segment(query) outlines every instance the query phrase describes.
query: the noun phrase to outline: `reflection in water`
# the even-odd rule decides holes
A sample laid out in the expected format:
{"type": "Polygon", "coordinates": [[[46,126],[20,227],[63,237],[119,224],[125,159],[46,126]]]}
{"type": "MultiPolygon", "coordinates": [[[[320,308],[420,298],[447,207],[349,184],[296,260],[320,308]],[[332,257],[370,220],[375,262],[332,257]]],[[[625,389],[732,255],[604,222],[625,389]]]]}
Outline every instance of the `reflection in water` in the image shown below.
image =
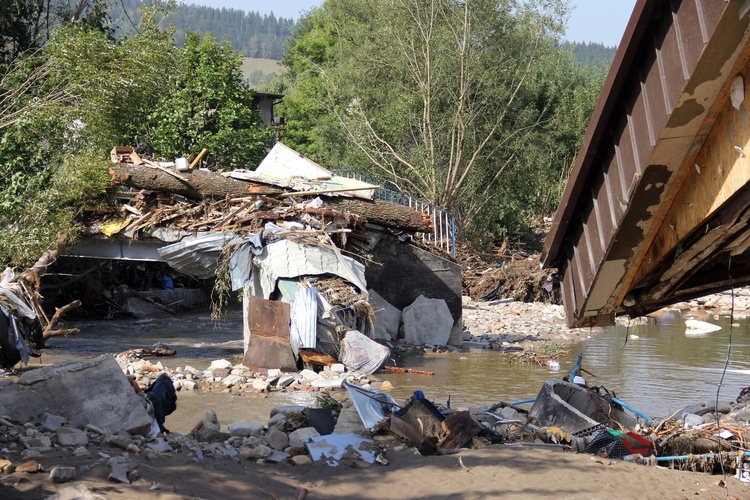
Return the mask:
{"type": "MultiPolygon", "coordinates": [[[[699,337],[685,335],[684,320],[678,313],[661,317],[657,325],[631,327],[629,340],[625,346],[626,326],[608,328],[585,341],[570,347],[570,354],[559,359],[562,369],[552,374],[548,368],[531,365],[509,364],[509,357],[497,352],[482,352],[438,354],[428,353],[402,360],[403,366],[435,372],[435,377],[385,372],[377,374],[376,378],[392,381],[395,388],[391,394],[401,404],[416,389],[422,389],[428,398],[444,405],[450,395],[452,408],[489,406],[500,401],[510,402],[534,397],[546,378],[560,378],[572,367],[579,352],[583,353],[583,366],[598,377],[585,376],[590,385],[602,385],[636,408],[656,417],[663,417],[686,405],[714,400],[727,353],[730,326],[729,317],[708,320],[721,326],[722,330],[699,337]]],[[[63,339],[51,339],[43,360],[47,362],[150,346],[161,341],[178,351],[176,357],[151,359],[171,368],[188,365],[204,370],[214,358],[232,359],[242,355],[242,316],[240,311],[232,311],[217,327],[207,312],[190,314],[164,320],[99,321],[76,324],[82,331],[63,339]]],[[[214,409],[223,424],[241,420],[266,422],[272,407],[287,404],[314,404],[314,392],[275,393],[266,398],[233,395],[226,393],[179,393],[178,411],[167,419],[167,428],[185,433],[199,420],[207,409],[214,409]]],[[[724,381],[719,401],[734,400],[742,387],[750,386],[750,322],[743,320],[732,330],[733,342],[730,362],[724,381]]]]}

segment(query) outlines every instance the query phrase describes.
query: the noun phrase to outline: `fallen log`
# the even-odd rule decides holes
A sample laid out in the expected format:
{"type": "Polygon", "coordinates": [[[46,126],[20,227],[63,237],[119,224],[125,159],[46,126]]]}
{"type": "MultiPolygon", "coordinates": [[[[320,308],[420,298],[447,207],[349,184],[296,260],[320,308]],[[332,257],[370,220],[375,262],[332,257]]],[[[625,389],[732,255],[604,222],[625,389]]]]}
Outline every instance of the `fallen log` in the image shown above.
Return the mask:
{"type": "Polygon", "coordinates": [[[434,376],[434,372],[400,367],[390,366],[384,366],[383,368],[384,370],[399,373],[410,373],[429,376],[434,376]]]}
{"type": "Polygon", "coordinates": [[[430,215],[417,211],[410,207],[383,200],[368,200],[344,198],[327,198],[326,202],[329,207],[338,212],[348,212],[364,218],[369,222],[380,225],[409,231],[429,233],[433,230],[430,215]]]}
{"type": "Polygon", "coordinates": [[[134,165],[121,163],[110,168],[111,181],[112,185],[122,185],[139,189],[175,193],[196,199],[213,198],[238,197],[252,195],[276,195],[282,193],[280,189],[252,182],[224,177],[220,173],[201,170],[191,170],[180,174],[185,180],[179,179],[159,169],[155,169],[144,165],[134,165]]]}

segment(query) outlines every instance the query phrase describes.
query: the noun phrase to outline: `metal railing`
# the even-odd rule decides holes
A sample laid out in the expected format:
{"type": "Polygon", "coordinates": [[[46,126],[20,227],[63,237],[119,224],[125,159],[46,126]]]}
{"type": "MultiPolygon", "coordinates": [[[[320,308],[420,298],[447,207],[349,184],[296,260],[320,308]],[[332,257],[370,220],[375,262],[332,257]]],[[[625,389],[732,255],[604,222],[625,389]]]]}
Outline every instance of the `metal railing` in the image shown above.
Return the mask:
{"type": "Polygon", "coordinates": [[[415,233],[424,243],[428,243],[439,247],[456,258],[456,237],[455,218],[452,213],[402,191],[387,183],[382,182],[372,177],[350,169],[333,170],[334,175],[355,179],[379,186],[375,196],[379,199],[411,207],[420,212],[428,214],[432,220],[433,229],[432,233],[415,233]]]}

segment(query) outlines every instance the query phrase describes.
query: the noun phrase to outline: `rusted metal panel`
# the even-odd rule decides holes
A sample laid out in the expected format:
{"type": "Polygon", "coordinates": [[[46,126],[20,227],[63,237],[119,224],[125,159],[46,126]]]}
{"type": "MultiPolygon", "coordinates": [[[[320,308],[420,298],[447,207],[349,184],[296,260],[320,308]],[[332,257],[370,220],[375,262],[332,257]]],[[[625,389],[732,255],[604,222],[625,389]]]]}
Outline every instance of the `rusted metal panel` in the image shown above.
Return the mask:
{"type": "Polygon", "coordinates": [[[612,239],[615,227],[610,204],[610,200],[606,193],[605,176],[603,172],[596,176],[592,185],[590,194],[597,220],[598,230],[602,252],[606,253],[609,243],[612,239]]]}
{"type": "MultiPolygon", "coordinates": [[[[729,92],[725,81],[743,69],[741,57],[750,37],[746,3],[720,0],[638,0],[598,103],[542,254],[543,265],[563,269],[564,298],[569,324],[581,325],[609,317],[620,308],[623,297],[635,286],[640,291],[659,282],[640,272],[640,266],[661,227],[671,227],[672,221],[666,219],[681,187],[693,164],[729,92]],[[598,295],[610,294],[605,304],[598,295]],[[587,272],[593,264],[594,276],[587,272]]],[[[715,245],[710,245],[689,263],[692,267],[715,262],[715,251],[721,252],[728,243],[725,238],[715,245]]],[[[698,267],[671,281],[668,292],[677,295],[698,267]]],[[[660,246],[659,259],[665,258],[671,248],[657,241],[660,246]]],[[[650,259],[653,272],[665,272],[664,266],[650,259]]]]}
{"type": "Polygon", "coordinates": [[[651,132],[653,120],[648,113],[646,99],[641,87],[634,92],[633,103],[630,113],[629,128],[634,151],[634,155],[636,160],[633,166],[634,173],[642,175],[648,160],[649,154],[655,142],[651,132]]]}
{"type": "Polygon", "coordinates": [[[684,61],[685,72],[690,68],[695,67],[703,45],[708,41],[704,37],[703,20],[704,14],[703,12],[704,8],[700,0],[684,0],[680,7],[674,15],[676,19],[675,24],[679,33],[679,37],[682,48],[681,55],[684,61]]]}
{"type": "Polygon", "coordinates": [[[592,197],[589,204],[582,213],[582,217],[587,237],[587,245],[590,256],[590,260],[594,268],[595,273],[606,253],[606,247],[601,235],[601,225],[596,207],[596,199],[592,197]]]}
{"type": "Polygon", "coordinates": [[[296,361],[293,355],[289,338],[290,332],[290,305],[280,301],[273,301],[253,296],[249,296],[246,303],[245,327],[250,332],[242,364],[253,369],[272,368],[279,368],[283,370],[296,370],[296,361]]]}
{"type": "Polygon", "coordinates": [[[684,65],[683,49],[685,48],[677,33],[679,26],[673,22],[676,17],[672,11],[668,13],[670,17],[669,21],[662,24],[655,34],[661,78],[663,84],[665,101],[668,109],[672,109],[679,98],[689,74],[684,65]]]}
{"type": "Polygon", "coordinates": [[[643,63],[640,68],[639,72],[641,79],[640,86],[647,97],[648,103],[648,110],[650,121],[650,127],[654,138],[658,137],[660,131],[666,123],[671,112],[671,108],[668,109],[661,74],[657,60],[657,53],[656,48],[653,43],[649,43],[648,49],[644,51],[643,58],[643,63]]]}

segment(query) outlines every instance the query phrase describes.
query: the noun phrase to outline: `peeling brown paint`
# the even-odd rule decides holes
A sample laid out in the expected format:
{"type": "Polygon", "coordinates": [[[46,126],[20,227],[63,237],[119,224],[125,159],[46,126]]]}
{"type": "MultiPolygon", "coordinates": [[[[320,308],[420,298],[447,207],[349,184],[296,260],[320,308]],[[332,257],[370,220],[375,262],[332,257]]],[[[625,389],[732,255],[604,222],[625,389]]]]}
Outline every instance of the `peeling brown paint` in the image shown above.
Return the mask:
{"type": "Polygon", "coordinates": [[[679,127],[686,125],[705,112],[705,108],[694,98],[684,101],[682,105],[674,110],[670,122],[670,126],[679,127]]]}

